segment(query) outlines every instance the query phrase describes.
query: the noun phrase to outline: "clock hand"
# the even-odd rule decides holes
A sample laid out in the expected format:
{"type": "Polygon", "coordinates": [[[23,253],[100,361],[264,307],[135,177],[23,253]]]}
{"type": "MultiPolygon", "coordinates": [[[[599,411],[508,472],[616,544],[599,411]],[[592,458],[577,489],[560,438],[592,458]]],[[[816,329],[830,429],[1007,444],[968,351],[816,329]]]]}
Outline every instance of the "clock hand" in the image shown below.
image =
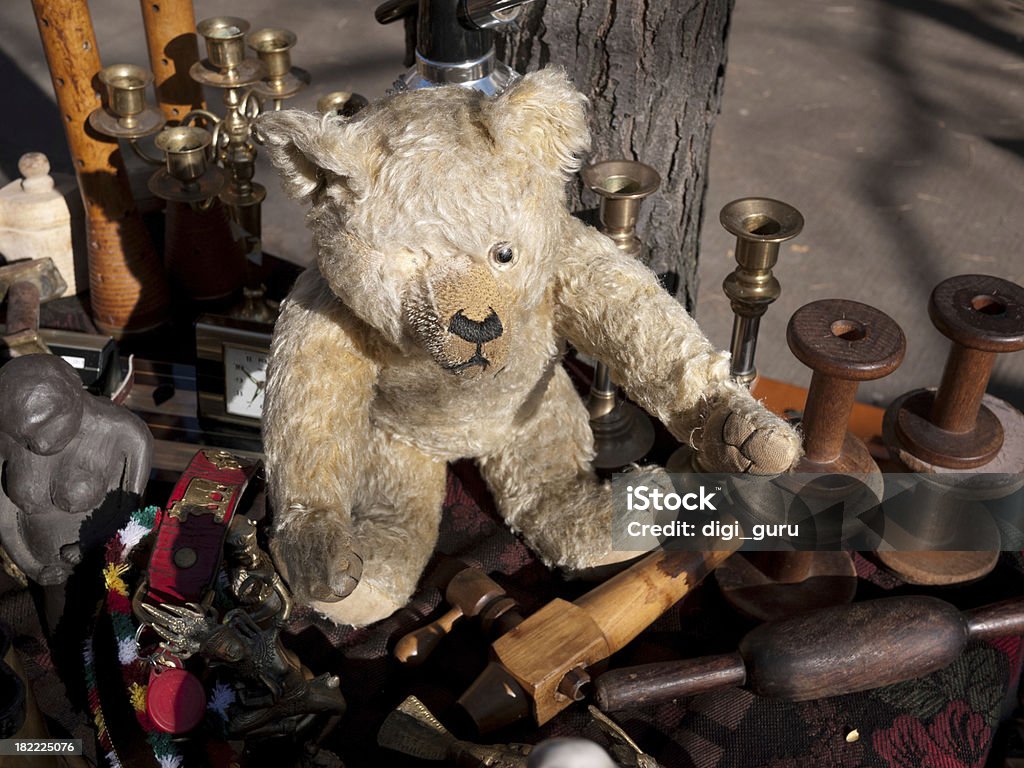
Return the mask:
{"type": "Polygon", "coordinates": [[[250,399],[249,404],[254,403],[255,399],[261,394],[266,384],[266,380],[259,381],[255,380],[256,385],[256,389],[255,391],[250,399]]]}
{"type": "Polygon", "coordinates": [[[259,384],[258,380],[255,379],[246,368],[237,363],[235,365],[236,369],[240,371],[251,381],[255,384],[259,384]]]}

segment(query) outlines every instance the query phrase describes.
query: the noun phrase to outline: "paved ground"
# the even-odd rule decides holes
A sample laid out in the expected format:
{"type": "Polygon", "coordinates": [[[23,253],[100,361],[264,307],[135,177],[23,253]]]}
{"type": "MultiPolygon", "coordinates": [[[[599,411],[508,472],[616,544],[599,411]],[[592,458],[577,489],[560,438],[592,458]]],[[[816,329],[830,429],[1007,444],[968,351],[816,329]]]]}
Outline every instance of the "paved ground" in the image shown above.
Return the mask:
{"type": "MultiPolygon", "coordinates": [[[[728,345],[731,314],[719,285],[732,266],[732,240],[717,223],[718,211],[725,202],[744,195],[774,196],[798,207],[808,221],[803,235],[783,248],[777,271],[784,294],[763,321],[757,364],[766,375],[806,384],[810,374],[789,354],[784,337],[785,322],[797,307],[816,298],[843,297],[870,303],[895,317],[907,334],[910,352],[902,369],[884,381],[862,387],[862,398],[882,402],[909,388],[937,383],[947,345],[929,323],[925,305],[932,286],[945,277],[965,272],[988,273],[1024,282],[1024,0],[850,0],[845,4],[808,0],[738,0],[731,32],[724,107],[714,135],[697,313],[707,332],[722,346],[728,345]]],[[[372,97],[381,94],[401,69],[402,29],[375,25],[370,0],[350,0],[343,4],[321,0],[196,0],[197,18],[226,13],[246,16],[255,26],[284,25],[300,35],[293,60],[313,72],[315,87],[295,100],[294,107],[312,107],[318,93],[352,88],[372,97]]],[[[28,1],[0,5],[0,72],[8,109],[0,135],[0,177],[9,178],[22,151],[41,149],[50,153],[56,167],[69,168],[51,86],[28,1]]],[[[146,63],[140,13],[133,2],[94,0],[91,4],[103,61],[146,63]]],[[[301,212],[263,175],[273,194],[264,214],[266,249],[300,261],[307,251],[301,212]]],[[[1024,408],[1024,352],[999,362],[991,389],[1024,408]]]]}

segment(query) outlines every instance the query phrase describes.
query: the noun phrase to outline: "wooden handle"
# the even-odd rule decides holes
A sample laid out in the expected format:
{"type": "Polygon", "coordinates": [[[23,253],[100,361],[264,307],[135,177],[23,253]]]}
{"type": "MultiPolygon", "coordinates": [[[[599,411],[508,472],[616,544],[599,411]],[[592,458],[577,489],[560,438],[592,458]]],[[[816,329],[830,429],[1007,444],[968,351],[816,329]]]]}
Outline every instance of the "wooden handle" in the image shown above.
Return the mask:
{"type": "Polygon", "coordinates": [[[140,0],[145,29],[150,62],[159,103],[168,121],[176,124],[190,111],[204,106],[201,86],[189,76],[189,68],[200,59],[194,11],[192,0],[140,0]]]}
{"type": "Polygon", "coordinates": [[[594,685],[595,700],[599,708],[605,711],[614,711],[691,696],[726,687],[743,685],[746,679],[746,670],[742,656],[736,653],[694,659],[642,665],[606,672],[597,678],[594,685]]]}
{"type": "Polygon", "coordinates": [[[648,555],[634,565],[574,601],[600,629],[611,652],[620,650],[694,588],[710,573],[738,548],[739,539],[729,541],[731,548],[709,552],[699,552],[659,550],[648,555]]]}
{"type": "Polygon", "coordinates": [[[967,612],[969,633],[972,640],[980,640],[1011,636],[1024,636],[1024,598],[1015,598],[967,612]]]}
{"type": "Polygon", "coordinates": [[[165,273],[131,196],[126,169],[116,141],[99,136],[86,128],[87,116],[102,103],[92,87],[92,80],[102,67],[86,0],[31,0],[35,13],[86,212],[91,307],[95,323],[102,331],[115,335],[146,331],[164,322],[168,314],[169,298],[165,273]]]}
{"type": "Polygon", "coordinates": [[[426,659],[436,648],[438,644],[451,630],[456,622],[465,615],[457,605],[441,617],[430,624],[414,631],[401,638],[394,648],[394,655],[397,660],[410,666],[417,666],[423,663],[426,659]]]}

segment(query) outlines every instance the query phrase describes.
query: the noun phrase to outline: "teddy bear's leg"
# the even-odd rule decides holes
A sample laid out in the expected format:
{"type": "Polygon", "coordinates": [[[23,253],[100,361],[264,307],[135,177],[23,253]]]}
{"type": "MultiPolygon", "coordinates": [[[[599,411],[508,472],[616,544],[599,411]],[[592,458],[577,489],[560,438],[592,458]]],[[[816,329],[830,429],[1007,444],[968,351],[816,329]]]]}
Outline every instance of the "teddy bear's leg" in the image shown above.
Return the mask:
{"type": "Polygon", "coordinates": [[[413,447],[377,432],[373,437],[365,463],[365,483],[352,511],[353,539],[363,559],[362,575],[356,587],[346,598],[335,602],[312,602],[313,607],[337,623],[355,626],[364,626],[387,617],[406,604],[415,590],[419,578],[436,545],[446,483],[446,463],[428,457],[413,447]]]}
{"type": "MultiPolygon", "coordinates": [[[[565,370],[558,366],[535,413],[518,425],[500,450],[479,459],[481,471],[493,494],[498,510],[505,520],[548,565],[573,571],[630,559],[640,553],[612,550],[613,505],[610,485],[599,481],[590,465],[595,451],[587,413],[565,370]]],[[[648,481],[662,484],[659,475],[667,479],[662,469],[642,470],[648,481]]]]}

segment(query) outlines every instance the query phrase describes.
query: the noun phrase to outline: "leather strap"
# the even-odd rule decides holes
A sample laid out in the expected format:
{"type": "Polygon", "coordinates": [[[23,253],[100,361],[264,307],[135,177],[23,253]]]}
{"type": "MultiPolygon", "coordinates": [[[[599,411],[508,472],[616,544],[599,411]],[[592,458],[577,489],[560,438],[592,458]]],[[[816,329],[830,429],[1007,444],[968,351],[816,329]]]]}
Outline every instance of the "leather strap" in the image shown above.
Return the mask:
{"type": "Polygon", "coordinates": [[[233,515],[251,480],[261,467],[259,463],[249,463],[225,451],[202,450],[195,455],[177,483],[165,509],[158,513],[156,521],[156,535],[149,561],[146,592],[142,599],[153,604],[200,602],[213,585],[221,561],[224,540],[233,515]]]}

